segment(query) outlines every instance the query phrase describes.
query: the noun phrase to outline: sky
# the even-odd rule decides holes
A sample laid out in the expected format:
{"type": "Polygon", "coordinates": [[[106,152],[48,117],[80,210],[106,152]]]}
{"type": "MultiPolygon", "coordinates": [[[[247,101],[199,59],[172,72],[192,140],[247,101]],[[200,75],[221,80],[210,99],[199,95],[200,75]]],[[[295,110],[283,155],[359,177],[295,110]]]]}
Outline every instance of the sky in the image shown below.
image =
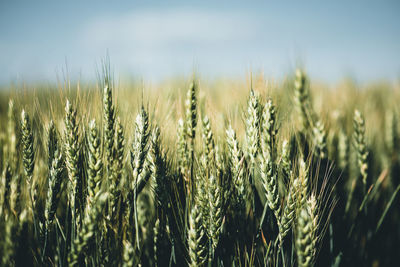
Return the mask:
{"type": "Polygon", "coordinates": [[[175,76],[189,75],[194,70],[205,77],[245,77],[250,72],[263,72],[266,76],[281,77],[301,65],[312,78],[333,82],[349,76],[359,81],[374,81],[379,80],[400,81],[400,1],[341,1],[234,1],[214,1],[210,0],[194,1],[39,1],[0,0],[0,85],[18,81],[54,81],[68,72],[70,79],[95,79],[102,60],[108,53],[114,74],[126,77],[137,77],[150,81],[157,81],[175,76]]]}

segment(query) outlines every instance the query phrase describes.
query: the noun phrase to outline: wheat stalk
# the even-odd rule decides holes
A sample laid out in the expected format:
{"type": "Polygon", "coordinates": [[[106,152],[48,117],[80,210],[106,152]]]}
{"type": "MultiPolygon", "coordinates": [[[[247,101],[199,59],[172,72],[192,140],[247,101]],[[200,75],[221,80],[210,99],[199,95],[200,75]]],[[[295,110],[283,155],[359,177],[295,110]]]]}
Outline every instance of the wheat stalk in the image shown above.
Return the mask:
{"type": "Polygon", "coordinates": [[[297,110],[298,110],[298,118],[302,127],[302,130],[306,130],[313,126],[311,115],[310,99],[309,92],[307,86],[307,79],[304,73],[298,68],[295,75],[294,90],[294,98],[297,110]]]}
{"type": "Polygon", "coordinates": [[[157,201],[159,206],[163,207],[163,209],[166,209],[168,200],[167,187],[166,165],[165,160],[162,154],[161,148],[160,135],[160,130],[158,126],[156,126],[153,131],[151,138],[151,142],[150,153],[148,154],[148,158],[150,165],[151,176],[154,183],[154,189],[155,197],[157,201]]]}
{"type": "Polygon", "coordinates": [[[306,267],[313,266],[315,258],[317,237],[317,228],[318,226],[317,221],[316,206],[315,199],[310,198],[306,203],[301,209],[297,221],[296,238],[295,245],[296,243],[296,248],[298,263],[299,267],[306,267]]]}
{"type": "Polygon", "coordinates": [[[260,110],[259,98],[257,94],[251,89],[247,109],[247,114],[245,122],[246,126],[246,142],[247,154],[252,164],[255,164],[256,159],[258,151],[259,142],[260,136],[259,138],[260,119],[259,108],[260,110]]]}
{"type": "Polygon", "coordinates": [[[309,187],[308,183],[309,179],[308,172],[308,168],[305,162],[301,159],[299,163],[298,177],[296,182],[295,183],[297,186],[296,198],[297,206],[297,215],[301,210],[302,208],[305,204],[308,198],[309,187]]]}
{"type": "Polygon", "coordinates": [[[234,184],[235,190],[235,201],[234,205],[236,209],[240,215],[244,215],[246,207],[246,193],[248,190],[246,185],[246,181],[244,177],[244,169],[243,154],[240,148],[235,132],[230,125],[226,132],[226,137],[228,148],[228,154],[230,170],[232,173],[232,179],[234,184]]]}
{"type": "Polygon", "coordinates": [[[297,182],[298,184],[298,179],[293,179],[289,187],[288,194],[286,198],[285,205],[283,209],[282,215],[280,219],[279,230],[279,234],[280,244],[282,245],[283,241],[290,229],[294,221],[296,214],[296,203],[297,205],[296,192],[298,187],[297,182]]]}
{"type": "Polygon", "coordinates": [[[327,157],[327,150],[326,131],[325,133],[324,125],[321,120],[318,120],[313,128],[313,133],[315,145],[315,149],[314,153],[320,158],[323,159],[327,157]]]}
{"type": "Polygon", "coordinates": [[[87,139],[88,153],[88,176],[87,180],[88,188],[87,203],[87,208],[91,209],[94,199],[94,198],[98,193],[100,191],[102,174],[101,175],[103,164],[102,158],[101,143],[99,133],[95,120],[91,120],[89,124],[88,135],[87,139]]]}
{"type": "Polygon", "coordinates": [[[7,144],[4,149],[5,149],[5,151],[4,155],[8,155],[7,156],[9,160],[9,164],[11,165],[12,170],[16,170],[17,156],[17,142],[16,131],[15,114],[14,101],[10,98],[9,103],[7,115],[8,119],[7,130],[7,144]]]}
{"type": "Polygon", "coordinates": [[[273,162],[275,154],[274,148],[276,136],[276,114],[275,107],[273,104],[271,98],[266,103],[263,112],[262,116],[261,137],[261,149],[264,160],[270,159],[273,162]]]}
{"type": "Polygon", "coordinates": [[[202,266],[205,259],[204,255],[205,249],[202,243],[202,239],[204,236],[204,231],[202,228],[202,224],[201,222],[202,216],[199,209],[196,204],[195,204],[191,210],[189,217],[188,245],[189,249],[189,260],[190,258],[189,266],[202,266]]]}
{"type": "Polygon", "coordinates": [[[131,163],[133,171],[133,180],[131,186],[133,190],[136,186],[144,169],[144,165],[148,150],[149,128],[149,122],[148,115],[143,106],[142,107],[140,112],[137,116],[135,122],[135,132],[134,141],[132,145],[131,156],[131,163]]]}
{"type": "Polygon", "coordinates": [[[355,110],[353,120],[354,126],[353,141],[356,152],[357,158],[357,163],[362,178],[362,182],[364,186],[364,194],[366,191],[368,171],[368,164],[367,160],[368,156],[368,151],[366,142],[365,131],[365,122],[363,117],[361,113],[357,110],[355,110]]]}
{"type": "Polygon", "coordinates": [[[188,168],[189,156],[188,145],[185,136],[186,136],[184,122],[182,119],[178,119],[177,138],[177,160],[178,168],[182,176],[186,179],[188,174],[188,168]]]}
{"type": "Polygon", "coordinates": [[[113,149],[114,159],[112,168],[113,168],[111,181],[109,189],[111,203],[109,209],[109,215],[115,211],[117,202],[121,192],[121,188],[120,187],[125,185],[127,181],[123,181],[124,166],[125,148],[125,144],[124,129],[120,121],[119,116],[116,120],[115,131],[115,141],[113,149]]]}
{"type": "Polygon", "coordinates": [[[107,82],[103,91],[103,115],[104,123],[103,121],[104,127],[104,141],[106,160],[110,165],[111,168],[112,162],[114,158],[113,151],[114,140],[115,132],[115,109],[113,105],[112,90],[107,82]]]}
{"type": "Polygon", "coordinates": [[[47,190],[47,196],[45,206],[45,210],[44,214],[45,220],[45,230],[44,245],[42,253],[42,262],[44,257],[46,250],[48,238],[48,233],[50,232],[50,228],[54,220],[56,212],[60,197],[63,169],[64,171],[64,163],[63,159],[62,154],[58,146],[58,141],[57,132],[54,124],[51,120],[49,128],[48,143],[49,174],[47,190]]]}
{"type": "Polygon", "coordinates": [[[79,176],[79,148],[80,150],[79,143],[78,126],[76,116],[76,111],[69,100],[67,100],[65,110],[65,135],[64,139],[65,145],[66,163],[68,174],[68,193],[67,191],[68,200],[72,213],[73,224],[75,224],[76,216],[76,199],[77,189],[80,177],[79,176]]]}
{"type": "Polygon", "coordinates": [[[193,152],[194,147],[193,146],[194,139],[196,134],[197,118],[197,100],[196,95],[197,89],[197,85],[195,81],[194,81],[190,84],[188,92],[187,93],[185,104],[185,112],[186,112],[185,116],[186,116],[185,120],[186,128],[185,132],[187,136],[191,141],[189,149],[189,153],[193,152]]]}
{"type": "Polygon", "coordinates": [[[101,218],[103,213],[103,209],[107,201],[108,195],[109,194],[100,192],[95,196],[94,204],[94,208],[87,213],[84,218],[82,228],[77,235],[73,242],[74,244],[71,249],[68,255],[68,262],[69,266],[78,266],[82,264],[83,259],[82,255],[85,251],[90,242],[92,242],[99,227],[99,221],[101,218]]]}
{"type": "Polygon", "coordinates": [[[209,212],[210,220],[208,233],[212,241],[212,246],[215,251],[218,244],[220,235],[222,230],[223,217],[222,204],[221,188],[216,179],[214,175],[211,175],[208,188],[209,212]]]}
{"type": "Polygon", "coordinates": [[[292,173],[291,167],[291,163],[290,152],[289,143],[285,138],[282,143],[281,153],[280,166],[281,167],[286,178],[287,178],[291,177],[292,173]]]}
{"type": "Polygon", "coordinates": [[[30,190],[33,174],[34,165],[35,161],[34,140],[33,133],[31,127],[29,115],[22,109],[21,118],[21,127],[22,159],[23,165],[28,185],[30,190]]]}
{"type": "Polygon", "coordinates": [[[389,155],[393,155],[393,153],[397,151],[398,145],[399,136],[398,135],[398,120],[396,114],[396,113],[391,110],[390,110],[386,112],[385,121],[385,141],[386,145],[389,155]]]}
{"type": "Polygon", "coordinates": [[[206,115],[203,119],[202,123],[203,129],[202,135],[204,151],[205,154],[207,159],[207,166],[210,166],[211,163],[216,162],[215,158],[215,146],[213,134],[211,127],[211,124],[209,119],[206,115]]]}
{"type": "Polygon", "coordinates": [[[338,141],[338,163],[341,169],[346,170],[348,166],[349,162],[349,149],[348,138],[344,132],[342,131],[339,132],[338,141]]]}

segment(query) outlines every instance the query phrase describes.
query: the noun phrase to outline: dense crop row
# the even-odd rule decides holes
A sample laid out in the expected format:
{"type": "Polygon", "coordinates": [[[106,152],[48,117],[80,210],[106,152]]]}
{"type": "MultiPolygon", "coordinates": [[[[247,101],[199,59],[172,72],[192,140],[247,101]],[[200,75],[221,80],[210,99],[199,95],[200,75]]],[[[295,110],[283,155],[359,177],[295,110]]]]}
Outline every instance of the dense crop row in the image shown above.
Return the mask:
{"type": "MultiPolygon", "coordinates": [[[[395,265],[399,257],[395,255],[400,239],[399,215],[397,194],[400,189],[399,146],[397,111],[392,103],[397,99],[396,91],[367,89],[357,94],[350,90],[337,93],[316,94],[317,99],[312,98],[309,82],[301,71],[297,71],[293,81],[288,82],[285,89],[265,92],[252,87],[247,93],[247,103],[240,109],[223,110],[222,105],[234,105],[231,101],[214,96],[219,104],[206,104],[196,79],[189,85],[184,105],[169,105],[172,97],[178,104],[181,97],[173,95],[166,99],[162,93],[155,104],[144,102],[145,93],[136,101],[139,105],[123,109],[118,106],[110,77],[105,75],[103,91],[85,99],[85,92],[77,91],[61,100],[49,92],[40,98],[52,109],[39,106],[38,100],[25,102],[17,94],[9,101],[7,114],[2,114],[0,144],[0,253],[3,266],[188,266],[371,266],[395,265]],[[171,110],[184,108],[179,119],[179,113],[171,110]],[[341,103],[340,97],[346,98],[347,104],[341,103]],[[136,119],[129,118],[137,110],[136,119]],[[157,107],[152,111],[149,104],[157,107]]],[[[126,96],[137,98],[139,94],[132,92],[126,96]]]]}

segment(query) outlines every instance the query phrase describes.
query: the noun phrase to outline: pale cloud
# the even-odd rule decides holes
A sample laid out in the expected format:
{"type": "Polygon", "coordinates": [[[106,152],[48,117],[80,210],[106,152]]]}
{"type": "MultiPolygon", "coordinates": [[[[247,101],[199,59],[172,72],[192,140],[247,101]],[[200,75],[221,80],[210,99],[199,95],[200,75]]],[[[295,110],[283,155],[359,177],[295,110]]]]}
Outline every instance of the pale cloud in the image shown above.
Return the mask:
{"type": "Polygon", "coordinates": [[[98,18],[90,22],[84,29],[83,34],[89,43],[96,42],[107,43],[111,45],[117,43],[128,43],[140,46],[162,46],[166,44],[170,44],[183,42],[198,43],[196,44],[229,41],[238,41],[244,38],[254,38],[257,34],[257,20],[248,14],[241,14],[237,12],[216,12],[208,10],[201,10],[176,8],[167,10],[137,10],[121,16],[109,16],[98,18]]]}
{"type": "MultiPolygon", "coordinates": [[[[146,77],[166,76],[173,74],[183,74],[191,71],[194,64],[199,64],[200,67],[205,65],[222,57],[229,57],[231,61],[235,61],[235,56],[240,54],[244,47],[251,48],[248,44],[260,38],[259,34],[261,25],[257,16],[235,11],[213,11],[202,9],[178,8],[162,9],[164,10],[145,9],[132,11],[122,15],[103,16],[92,20],[82,27],[80,41],[87,53],[96,56],[103,54],[108,50],[111,56],[112,61],[122,69],[137,73],[146,77]]],[[[217,61],[215,67],[225,66],[217,61]]],[[[239,65],[235,67],[245,70],[245,66],[239,65]]]]}

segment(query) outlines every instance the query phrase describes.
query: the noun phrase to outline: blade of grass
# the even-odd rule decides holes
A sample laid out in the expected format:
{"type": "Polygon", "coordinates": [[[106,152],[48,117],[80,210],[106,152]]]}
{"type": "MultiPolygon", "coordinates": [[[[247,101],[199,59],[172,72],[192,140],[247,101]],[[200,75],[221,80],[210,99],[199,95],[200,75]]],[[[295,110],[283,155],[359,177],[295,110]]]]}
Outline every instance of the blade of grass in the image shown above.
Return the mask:
{"type": "Polygon", "coordinates": [[[377,225],[375,232],[376,233],[378,232],[385,218],[397,195],[400,190],[400,184],[399,184],[396,189],[392,195],[392,196],[387,204],[383,213],[377,225]]]}

